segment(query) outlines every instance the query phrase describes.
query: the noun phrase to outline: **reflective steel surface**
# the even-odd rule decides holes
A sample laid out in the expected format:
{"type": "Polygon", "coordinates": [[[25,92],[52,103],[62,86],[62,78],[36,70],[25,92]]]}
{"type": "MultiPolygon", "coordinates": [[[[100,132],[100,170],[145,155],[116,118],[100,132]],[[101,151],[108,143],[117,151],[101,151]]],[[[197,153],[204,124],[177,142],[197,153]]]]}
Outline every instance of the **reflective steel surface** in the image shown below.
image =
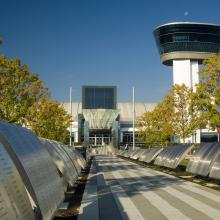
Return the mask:
{"type": "Polygon", "coordinates": [[[35,218],[34,213],[32,209],[30,201],[28,197],[27,192],[20,176],[16,168],[8,154],[4,148],[4,147],[0,142],[0,219],[3,220],[34,220],[35,218]]]}
{"type": "Polygon", "coordinates": [[[40,139],[43,145],[48,151],[52,158],[57,168],[62,175],[63,181],[64,179],[65,190],[66,190],[68,185],[73,186],[78,176],[76,172],[76,170],[72,163],[72,161],[71,159],[60,145],[58,142],[41,138],[42,139],[40,139]]]}
{"type": "Polygon", "coordinates": [[[56,210],[64,198],[64,192],[62,183],[55,166],[49,154],[35,135],[29,130],[0,121],[0,142],[2,142],[6,150],[12,159],[29,193],[37,206],[37,213],[41,216],[43,220],[49,220],[54,214],[56,210]]]}
{"type": "Polygon", "coordinates": [[[219,151],[215,159],[211,168],[209,176],[212,178],[217,179],[219,179],[220,181],[220,151],[219,151]]]}
{"type": "Polygon", "coordinates": [[[78,150],[73,150],[76,155],[78,164],[80,165],[82,169],[85,169],[87,164],[86,161],[82,155],[78,150]]]}
{"type": "Polygon", "coordinates": [[[204,176],[206,176],[209,174],[211,167],[214,162],[214,160],[216,157],[220,149],[220,147],[218,143],[203,143],[205,144],[201,144],[197,151],[194,153],[190,159],[186,169],[186,171],[192,173],[204,176]]]}
{"type": "Polygon", "coordinates": [[[81,172],[81,167],[78,163],[76,153],[75,155],[74,149],[70,148],[66,145],[63,144],[59,142],[56,142],[60,145],[58,146],[63,149],[70,159],[72,163],[72,165],[76,171],[75,176],[76,174],[76,179],[77,179],[81,172]]]}
{"type": "Polygon", "coordinates": [[[161,148],[156,147],[149,149],[145,150],[145,153],[142,155],[141,156],[139,159],[139,161],[142,161],[148,163],[152,162],[163,149],[161,148]]]}
{"type": "Polygon", "coordinates": [[[169,146],[165,148],[160,152],[155,161],[154,164],[161,166],[162,166],[174,169],[178,166],[181,161],[182,160],[183,160],[188,153],[193,147],[193,145],[184,144],[180,144],[176,146],[169,146]]]}
{"type": "Polygon", "coordinates": [[[131,158],[136,160],[137,159],[145,152],[145,149],[140,149],[135,152],[137,153],[134,153],[131,157],[131,158]]]}

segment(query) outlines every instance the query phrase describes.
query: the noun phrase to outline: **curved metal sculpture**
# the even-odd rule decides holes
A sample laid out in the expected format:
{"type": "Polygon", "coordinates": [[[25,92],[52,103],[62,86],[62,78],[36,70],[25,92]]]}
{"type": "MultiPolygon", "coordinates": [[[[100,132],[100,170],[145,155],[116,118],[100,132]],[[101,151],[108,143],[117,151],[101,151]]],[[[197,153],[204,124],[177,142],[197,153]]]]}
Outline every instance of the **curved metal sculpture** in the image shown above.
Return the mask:
{"type": "Polygon", "coordinates": [[[146,152],[140,156],[142,157],[139,158],[139,162],[140,161],[148,163],[152,162],[163,149],[164,148],[153,147],[155,148],[151,148],[144,151],[146,152]]]}
{"type": "Polygon", "coordinates": [[[76,155],[78,164],[80,165],[82,169],[85,169],[87,164],[86,161],[81,153],[77,150],[70,149],[73,150],[76,155]]]}
{"type": "Polygon", "coordinates": [[[219,151],[220,151],[220,147],[218,143],[204,143],[206,144],[202,144],[196,152],[192,156],[187,166],[186,171],[192,173],[197,174],[203,176],[207,176],[209,173],[216,157],[219,151]]]}
{"type": "Polygon", "coordinates": [[[193,145],[183,144],[175,146],[169,146],[163,149],[159,154],[154,163],[155,164],[161,166],[167,167],[170,168],[175,169],[179,164],[185,157],[193,147],[193,145]]]}
{"type": "Polygon", "coordinates": [[[33,220],[35,219],[34,212],[31,206],[30,200],[29,200],[27,192],[20,176],[16,168],[8,154],[4,148],[4,147],[0,142],[0,219],[3,220],[33,220]]]}
{"type": "Polygon", "coordinates": [[[61,174],[63,178],[65,190],[66,190],[68,185],[73,186],[76,181],[78,177],[78,175],[75,168],[72,163],[72,161],[68,154],[65,151],[60,145],[58,142],[42,138],[40,139],[43,145],[48,151],[54,163],[61,174]]]}
{"type": "Polygon", "coordinates": [[[77,155],[75,154],[75,150],[67,147],[66,145],[62,145],[63,149],[64,149],[71,159],[73,164],[74,165],[76,170],[78,174],[79,176],[81,172],[81,167],[77,160],[77,155]]]}
{"type": "Polygon", "coordinates": [[[4,146],[16,166],[26,188],[37,207],[36,206],[36,211],[37,219],[50,220],[54,214],[60,204],[64,198],[64,192],[62,183],[60,179],[57,171],[49,154],[38,139],[30,130],[20,127],[12,125],[2,121],[0,121],[0,141],[4,146]]]}
{"type": "Polygon", "coordinates": [[[218,154],[215,159],[211,168],[210,172],[209,177],[220,180],[220,152],[219,150],[218,154]]]}

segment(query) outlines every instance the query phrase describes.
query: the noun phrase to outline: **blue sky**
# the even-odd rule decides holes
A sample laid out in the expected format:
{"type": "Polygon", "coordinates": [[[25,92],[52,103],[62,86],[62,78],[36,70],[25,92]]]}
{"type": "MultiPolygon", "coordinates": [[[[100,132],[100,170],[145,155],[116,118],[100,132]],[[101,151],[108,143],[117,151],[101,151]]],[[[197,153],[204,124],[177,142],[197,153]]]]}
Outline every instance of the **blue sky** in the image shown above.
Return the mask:
{"type": "Polygon", "coordinates": [[[161,65],[159,56],[152,33],[155,27],[164,23],[178,21],[190,21],[220,23],[220,1],[216,0],[187,0],[181,1],[173,0],[61,0],[0,0],[0,34],[5,41],[0,47],[0,53],[10,58],[18,57],[24,63],[29,65],[31,71],[39,74],[40,78],[46,82],[54,100],[61,101],[68,101],[69,87],[73,86],[73,101],[81,101],[81,85],[116,85],[118,89],[118,101],[132,101],[132,86],[136,87],[136,100],[142,102],[159,102],[172,85],[172,68],[161,65]]]}

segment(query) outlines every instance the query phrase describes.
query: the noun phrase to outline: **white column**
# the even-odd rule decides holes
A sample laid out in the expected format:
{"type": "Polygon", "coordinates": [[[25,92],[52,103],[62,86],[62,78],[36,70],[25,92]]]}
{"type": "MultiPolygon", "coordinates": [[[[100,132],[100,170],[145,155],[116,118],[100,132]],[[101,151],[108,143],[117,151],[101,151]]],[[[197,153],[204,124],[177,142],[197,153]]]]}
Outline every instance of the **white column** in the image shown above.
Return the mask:
{"type": "Polygon", "coordinates": [[[191,86],[193,89],[194,92],[196,89],[195,85],[199,83],[199,76],[198,71],[199,73],[199,68],[198,61],[190,61],[191,67],[191,86]]]}
{"type": "Polygon", "coordinates": [[[199,83],[199,77],[198,72],[199,70],[198,65],[198,61],[194,61],[187,59],[185,60],[173,60],[173,84],[180,84],[178,85],[184,84],[189,87],[195,89],[195,84],[199,83]]]}
{"type": "MultiPolygon", "coordinates": [[[[199,70],[198,61],[194,60],[186,59],[182,59],[184,60],[173,60],[173,85],[176,84],[180,85],[183,84],[193,89],[194,92],[196,88],[195,85],[199,83],[199,73],[198,75],[199,70]]],[[[196,143],[200,143],[200,131],[199,128],[196,132],[196,143]]],[[[192,144],[195,140],[193,139],[195,138],[194,135],[184,140],[187,142],[191,142],[192,144]]]]}

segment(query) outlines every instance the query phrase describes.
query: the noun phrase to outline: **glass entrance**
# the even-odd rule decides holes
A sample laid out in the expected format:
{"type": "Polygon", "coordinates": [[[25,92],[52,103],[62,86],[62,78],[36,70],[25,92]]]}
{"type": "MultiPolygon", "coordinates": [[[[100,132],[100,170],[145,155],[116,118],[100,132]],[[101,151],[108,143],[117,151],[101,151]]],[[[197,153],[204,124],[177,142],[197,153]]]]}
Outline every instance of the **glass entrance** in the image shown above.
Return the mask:
{"type": "Polygon", "coordinates": [[[93,134],[95,135],[90,135],[89,138],[89,145],[92,146],[100,146],[109,145],[111,142],[112,138],[110,134],[93,134]]]}

